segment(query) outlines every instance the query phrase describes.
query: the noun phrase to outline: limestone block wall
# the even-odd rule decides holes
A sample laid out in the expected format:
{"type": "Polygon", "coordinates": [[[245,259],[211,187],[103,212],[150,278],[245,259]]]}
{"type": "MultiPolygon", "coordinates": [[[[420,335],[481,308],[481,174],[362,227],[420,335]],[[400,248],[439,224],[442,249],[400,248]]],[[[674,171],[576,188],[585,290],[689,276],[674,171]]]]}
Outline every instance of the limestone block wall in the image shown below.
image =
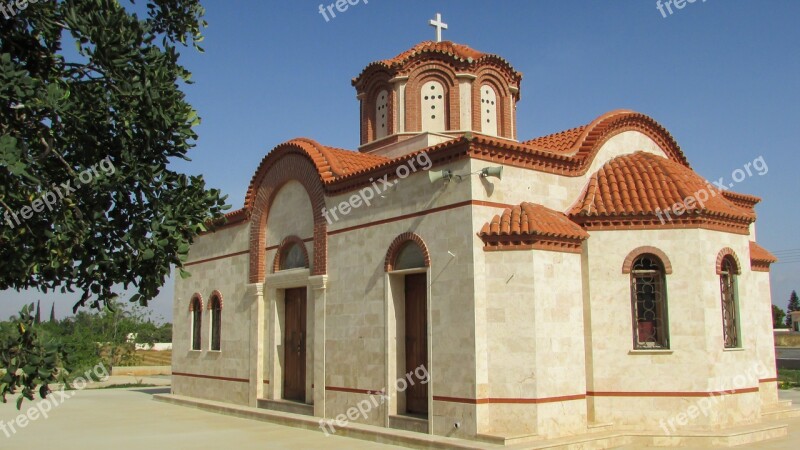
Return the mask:
{"type": "Polygon", "coordinates": [[[592,419],[601,422],[613,422],[621,426],[656,428],[704,400],[709,401],[708,392],[725,392],[708,405],[702,402],[705,412],[680,426],[685,429],[714,427],[756,421],[760,412],[759,379],[764,375],[758,350],[766,316],[760,312],[769,299],[754,280],[749,267],[748,236],[689,228],[685,230],[593,231],[584,248],[584,263],[587,267],[585,307],[591,332],[589,348],[588,387],[592,419]],[[665,277],[668,300],[670,347],[668,351],[633,351],[630,276],[622,273],[622,265],[628,253],[640,246],[653,246],[665,253],[670,260],[673,272],[665,277]],[[716,273],[716,260],[720,250],[727,247],[733,249],[743,267],[738,282],[742,349],[725,349],[723,345],[719,277],[716,273]]]}
{"type": "MultiPolygon", "coordinates": [[[[390,318],[386,314],[390,297],[390,278],[385,271],[385,258],[392,241],[402,233],[412,232],[420,236],[429,250],[431,262],[428,272],[429,292],[429,372],[431,379],[428,388],[433,399],[430,409],[430,420],[434,433],[443,434],[452,430],[454,421],[462,422],[465,435],[475,435],[474,405],[438,400],[452,397],[475,398],[474,366],[475,358],[472,270],[473,231],[469,204],[463,204],[469,197],[470,181],[430,184],[426,173],[419,172],[397,182],[393,188],[375,196],[371,206],[358,207],[329,226],[326,337],[326,417],[334,417],[368,397],[367,392],[388,389],[397,381],[397,370],[390,370],[390,361],[396,361],[397,342],[389,339],[390,318]],[[423,215],[419,212],[441,207],[441,209],[423,215]]],[[[390,411],[396,410],[397,396],[392,396],[384,407],[356,421],[385,426],[390,411]]],[[[355,191],[325,199],[330,209],[351,197],[355,191]]],[[[450,169],[457,173],[466,172],[469,166],[466,160],[435,169],[450,169]]]]}
{"type": "Polygon", "coordinates": [[[245,291],[246,287],[249,261],[247,252],[248,246],[248,225],[243,225],[221,229],[215,233],[200,236],[190,250],[187,267],[192,276],[186,279],[176,277],[173,310],[173,355],[172,368],[173,374],[172,389],[175,394],[248,405],[249,359],[250,343],[248,326],[241,326],[249,322],[249,301],[245,291]],[[210,315],[208,309],[208,301],[215,290],[219,291],[223,298],[221,337],[221,351],[210,351],[210,315]],[[200,352],[191,350],[191,325],[190,300],[195,293],[199,293],[203,300],[202,333],[202,344],[200,352]]]}
{"type": "Polygon", "coordinates": [[[537,250],[497,251],[476,253],[476,257],[485,267],[484,289],[476,291],[477,317],[485,320],[487,351],[478,355],[486,360],[486,383],[478,386],[488,403],[478,406],[479,428],[481,433],[514,435],[533,434],[550,437],[584,432],[586,428],[584,333],[580,255],[537,250]]]}

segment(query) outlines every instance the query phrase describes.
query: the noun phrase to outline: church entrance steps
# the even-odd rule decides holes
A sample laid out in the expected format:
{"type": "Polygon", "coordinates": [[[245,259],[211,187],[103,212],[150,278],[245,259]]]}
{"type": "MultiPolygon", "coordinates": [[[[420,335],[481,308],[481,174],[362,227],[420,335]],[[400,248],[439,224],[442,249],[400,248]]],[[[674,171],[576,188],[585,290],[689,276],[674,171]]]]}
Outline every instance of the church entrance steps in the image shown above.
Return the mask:
{"type": "MultiPolygon", "coordinates": [[[[642,432],[629,430],[615,430],[601,431],[596,427],[581,435],[547,439],[530,436],[534,440],[503,445],[437,436],[409,431],[352,423],[345,427],[336,427],[336,435],[385,444],[390,444],[419,449],[487,449],[530,450],[540,449],[557,450],[598,450],[615,448],[638,449],[645,447],[730,447],[752,444],[756,442],[787,436],[787,425],[781,421],[769,420],[762,423],[709,431],[681,431],[668,436],[661,431],[642,432]]],[[[155,400],[182,406],[192,407],[212,412],[321,432],[320,418],[307,415],[257,408],[170,394],[153,395],[155,400]]]]}
{"type": "Polygon", "coordinates": [[[427,434],[428,432],[429,423],[427,419],[411,416],[403,415],[389,416],[389,427],[393,429],[408,431],[427,434]]]}
{"type": "Polygon", "coordinates": [[[792,400],[782,400],[764,407],[761,414],[762,419],[771,420],[776,420],[800,417],[800,408],[792,406],[792,400]]]}
{"type": "Polygon", "coordinates": [[[312,416],[314,415],[314,406],[306,404],[292,401],[282,400],[259,399],[257,403],[258,408],[301,415],[312,416]]]}

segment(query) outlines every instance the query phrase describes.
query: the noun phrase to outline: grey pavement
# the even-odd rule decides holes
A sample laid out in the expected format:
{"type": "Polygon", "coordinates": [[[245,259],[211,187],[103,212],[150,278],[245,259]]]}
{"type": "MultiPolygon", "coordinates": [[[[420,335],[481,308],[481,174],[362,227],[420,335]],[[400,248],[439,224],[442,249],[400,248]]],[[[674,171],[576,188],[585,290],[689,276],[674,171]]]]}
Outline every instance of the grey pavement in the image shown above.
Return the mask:
{"type": "MultiPolygon", "coordinates": [[[[0,449],[42,450],[51,448],[63,450],[116,450],[207,449],[211,450],[230,449],[242,450],[255,449],[323,449],[327,450],[398,449],[402,448],[335,436],[326,437],[323,433],[276,425],[264,422],[232,417],[164,403],[152,400],[152,393],[169,393],[168,387],[143,389],[116,389],[72,391],[74,395],[67,399],[53,398],[61,403],[50,411],[47,418],[39,417],[22,428],[16,427],[13,433],[8,424],[20,414],[12,401],[0,405],[0,420],[5,424],[5,432],[0,423],[0,449]]],[[[39,402],[24,402],[23,412],[39,402]]]]}
{"type": "MultiPolygon", "coordinates": [[[[246,450],[251,449],[323,449],[327,450],[398,449],[402,448],[336,436],[326,437],[323,433],[282,426],[260,421],[238,418],[151,400],[154,393],[168,393],[170,388],[147,388],[142,389],[115,389],[70,391],[70,398],[62,398],[57,394],[53,396],[47,418],[40,415],[22,428],[16,425],[11,429],[10,422],[14,422],[19,414],[12,401],[0,406],[0,449],[40,449],[57,448],[65,450],[101,450],[220,449],[246,450]]],[[[738,448],[773,450],[800,448],[800,418],[786,420],[790,433],[788,437],[738,448]]],[[[800,390],[781,391],[781,398],[793,400],[797,406],[800,402],[800,390]]],[[[39,402],[24,402],[22,412],[35,405],[39,402]]]]}

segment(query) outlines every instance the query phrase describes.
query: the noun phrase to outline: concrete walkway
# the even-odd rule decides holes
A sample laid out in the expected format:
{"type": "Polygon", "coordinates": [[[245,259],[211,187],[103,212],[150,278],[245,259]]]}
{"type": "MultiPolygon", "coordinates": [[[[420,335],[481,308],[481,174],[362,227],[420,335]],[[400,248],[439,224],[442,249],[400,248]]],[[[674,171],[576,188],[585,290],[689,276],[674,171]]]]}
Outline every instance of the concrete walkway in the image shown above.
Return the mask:
{"type": "MultiPolygon", "coordinates": [[[[397,449],[401,448],[335,436],[325,437],[324,433],[303,430],[250,420],[231,417],[153,401],[152,393],[168,393],[169,389],[125,389],[71,391],[72,397],[61,400],[55,393],[47,419],[40,415],[23,428],[15,424],[13,432],[8,422],[14,422],[19,414],[11,397],[8,404],[0,404],[0,449],[44,449],[77,450],[112,449],[116,450],[207,449],[211,450],[230,449],[244,450],[287,449],[353,450],[368,449],[397,449]]],[[[21,413],[39,403],[25,401],[21,413]]]]}
{"type": "MultiPolygon", "coordinates": [[[[112,449],[116,450],[207,449],[211,450],[228,449],[246,450],[251,449],[322,449],[326,450],[395,449],[402,448],[337,436],[325,437],[323,433],[239,418],[153,401],[152,394],[169,392],[169,388],[86,390],[68,392],[69,398],[61,398],[59,394],[54,394],[46,407],[42,401],[24,403],[21,412],[16,410],[13,399],[9,398],[9,403],[0,405],[0,449],[36,449],[57,448],[65,450],[77,450],[112,449]],[[29,415],[35,419],[21,421],[23,428],[16,423],[19,414],[37,405],[39,409],[29,415]],[[39,411],[48,410],[46,419],[39,411]]],[[[779,450],[800,448],[800,418],[786,420],[789,425],[789,437],[746,446],[747,449],[779,450]]],[[[800,404],[800,391],[781,391],[781,397],[800,404]]]]}

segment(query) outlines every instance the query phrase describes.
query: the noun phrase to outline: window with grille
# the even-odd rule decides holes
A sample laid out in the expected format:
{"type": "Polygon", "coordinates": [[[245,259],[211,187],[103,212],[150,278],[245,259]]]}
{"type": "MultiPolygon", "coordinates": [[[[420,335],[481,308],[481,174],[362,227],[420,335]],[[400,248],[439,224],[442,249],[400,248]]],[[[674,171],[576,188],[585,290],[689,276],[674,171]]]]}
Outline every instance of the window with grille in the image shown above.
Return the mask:
{"type": "Polygon", "coordinates": [[[219,298],[215,296],[210,299],[211,323],[211,351],[220,351],[221,347],[221,302],[219,298]]]}
{"type": "Polygon", "coordinates": [[[660,259],[654,255],[646,254],[640,256],[634,261],[631,272],[631,290],[633,317],[634,348],[643,350],[652,349],[669,349],[667,310],[667,299],[664,266],[660,259]]]}
{"type": "Polygon", "coordinates": [[[721,266],[720,279],[721,301],[724,347],[727,348],[738,348],[740,344],[738,325],[738,314],[736,276],[737,270],[735,262],[731,256],[726,256],[723,260],[721,266]]]}

